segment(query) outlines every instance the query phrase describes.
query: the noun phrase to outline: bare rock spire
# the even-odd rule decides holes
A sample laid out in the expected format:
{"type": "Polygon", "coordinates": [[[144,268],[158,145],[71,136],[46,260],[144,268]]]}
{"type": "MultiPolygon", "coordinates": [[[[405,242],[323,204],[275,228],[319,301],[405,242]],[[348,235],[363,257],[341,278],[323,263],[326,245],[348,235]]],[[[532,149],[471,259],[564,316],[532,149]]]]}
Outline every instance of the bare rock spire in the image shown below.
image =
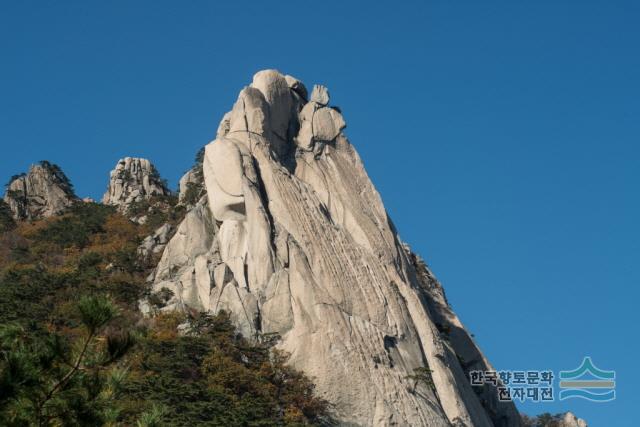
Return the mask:
{"type": "Polygon", "coordinates": [[[75,194],[71,183],[59,166],[46,161],[42,161],[37,164],[31,166],[28,173],[14,176],[7,185],[4,199],[16,220],[31,220],[49,217],[61,213],[68,207],[78,200],[75,194]]]}
{"type": "Polygon", "coordinates": [[[339,109],[329,105],[328,89],[317,85],[308,101],[306,89],[299,80],[270,69],[256,74],[251,85],[242,90],[231,112],[224,116],[215,141],[206,146],[202,167],[207,196],[188,212],[164,251],[153,278],[153,292],[171,291],[173,296],[161,310],[229,311],[240,331],[249,338],[274,333],[282,337],[278,346],[291,354],[291,363],[315,379],[320,394],[334,405],[340,423],[358,425],[467,426],[490,427],[496,425],[520,426],[520,419],[513,403],[500,404],[479,398],[469,383],[467,369],[491,367],[446,302],[438,282],[403,245],[355,149],[344,134],[346,123],[339,109]],[[436,323],[445,321],[456,327],[456,337],[452,343],[436,323]],[[431,372],[431,381],[414,385],[409,379],[416,372],[431,372]],[[475,357],[462,367],[460,353],[475,357]]]}
{"type": "Polygon", "coordinates": [[[160,196],[169,195],[170,191],[154,166],[149,160],[141,158],[126,157],[118,161],[115,168],[111,171],[108,188],[102,199],[104,204],[116,206],[121,212],[125,212],[133,203],[151,199],[154,196],[160,196]]]}

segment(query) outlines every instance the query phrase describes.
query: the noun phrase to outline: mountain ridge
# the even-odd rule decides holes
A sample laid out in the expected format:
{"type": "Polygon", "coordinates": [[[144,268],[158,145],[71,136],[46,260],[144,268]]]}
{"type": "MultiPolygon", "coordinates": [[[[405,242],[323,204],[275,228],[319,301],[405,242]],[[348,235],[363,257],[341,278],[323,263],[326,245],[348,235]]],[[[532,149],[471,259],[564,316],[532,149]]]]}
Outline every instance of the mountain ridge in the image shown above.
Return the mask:
{"type": "MultiPolygon", "coordinates": [[[[329,90],[316,84],[307,101],[307,91],[302,81],[270,69],[257,73],[219,125],[216,140],[208,144],[194,167],[181,178],[177,205],[181,210],[174,225],[160,224],[137,251],[147,257],[162,254],[150,278],[151,294],[140,301],[140,309],[149,316],[176,311],[229,312],[233,323],[248,338],[274,334],[281,338],[278,346],[291,354],[291,365],[318,379],[318,394],[333,404],[340,422],[360,425],[522,426],[520,415],[512,403],[498,401],[495,386],[474,390],[468,382],[468,371],[493,369],[449,305],[441,285],[423,261],[400,239],[359,157],[344,132],[347,124],[339,108],[330,105],[329,90]],[[428,370],[431,382],[409,387],[407,378],[420,368],[428,370]]],[[[129,215],[131,207],[143,201],[151,204],[129,218],[143,225],[154,210],[154,196],[171,196],[148,160],[124,158],[117,165],[141,165],[123,168],[142,172],[130,190],[111,190],[121,174],[113,172],[104,201],[129,215]],[[149,185],[151,175],[158,185],[149,185]]],[[[73,194],[66,207],[82,202],[73,194]]],[[[46,218],[64,211],[60,209],[41,215],[46,218]]],[[[36,219],[39,214],[17,219],[36,219]]]]}
{"type": "MultiPolygon", "coordinates": [[[[420,285],[413,265],[385,211],[382,201],[369,179],[356,152],[344,133],[346,123],[339,109],[331,106],[328,89],[316,85],[308,102],[301,94],[302,81],[273,70],[258,71],[250,85],[241,90],[233,109],[223,117],[216,140],[205,147],[204,178],[207,194],[187,216],[165,249],[154,278],[153,292],[168,290],[173,294],[165,309],[230,310],[244,335],[275,332],[282,337],[281,347],[292,354],[291,364],[317,378],[319,394],[335,405],[339,417],[346,422],[364,425],[408,424],[413,425],[519,425],[519,415],[512,403],[498,402],[496,390],[484,392],[482,400],[473,391],[453,349],[436,328],[427,301],[436,299],[420,285]],[[408,389],[404,378],[423,367],[432,373],[433,388],[421,385],[419,393],[408,389]],[[342,378],[351,377],[351,384],[345,384],[342,378]]],[[[458,352],[470,352],[473,363],[466,369],[490,369],[489,365],[447,305],[432,305],[431,311],[438,307],[441,319],[456,325],[458,352]]]]}

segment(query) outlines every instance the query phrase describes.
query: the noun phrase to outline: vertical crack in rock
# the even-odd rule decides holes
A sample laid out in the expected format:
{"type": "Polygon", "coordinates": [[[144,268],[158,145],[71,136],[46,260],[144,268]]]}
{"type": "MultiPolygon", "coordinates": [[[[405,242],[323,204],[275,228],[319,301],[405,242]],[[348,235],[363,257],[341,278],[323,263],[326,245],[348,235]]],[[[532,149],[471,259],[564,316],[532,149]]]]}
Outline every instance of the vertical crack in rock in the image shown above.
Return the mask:
{"type": "Polygon", "coordinates": [[[341,423],[358,425],[467,426],[519,426],[521,421],[512,403],[481,402],[468,381],[468,365],[461,364],[461,359],[482,361],[472,366],[490,366],[449,307],[439,284],[435,285],[415,256],[402,244],[378,194],[365,171],[359,156],[344,133],[346,124],[339,109],[329,105],[328,89],[316,85],[308,102],[306,88],[299,80],[270,69],[257,73],[219,125],[217,139],[206,146],[202,166],[206,195],[191,209],[166,247],[153,279],[152,293],[168,287],[176,294],[163,310],[190,308],[211,311],[228,310],[239,331],[251,339],[258,332],[280,334],[279,347],[291,354],[290,362],[315,380],[319,394],[331,402],[341,423]],[[426,384],[413,385],[409,378],[418,368],[430,368],[433,387],[426,384]],[[456,337],[447,337],[438,329],[443,322],[456,327],[456,337]]]}
{"type": "MultiPolygon", "coordinates": [[[[262,181],[260,168],[259,164],[255,161],[255,157],[250,160],[256,172],[256,180],[255,184],[259,194],[263,210],[267,218],[270,230],[270,237],[269,242],[276,242],[276,235],[275,224],[274,219],[269,210],[268,205],[268,196],[264,185],[262,181]]],[[[275,251],[274,245],[272,245],[272,249],[275,251]]]]}

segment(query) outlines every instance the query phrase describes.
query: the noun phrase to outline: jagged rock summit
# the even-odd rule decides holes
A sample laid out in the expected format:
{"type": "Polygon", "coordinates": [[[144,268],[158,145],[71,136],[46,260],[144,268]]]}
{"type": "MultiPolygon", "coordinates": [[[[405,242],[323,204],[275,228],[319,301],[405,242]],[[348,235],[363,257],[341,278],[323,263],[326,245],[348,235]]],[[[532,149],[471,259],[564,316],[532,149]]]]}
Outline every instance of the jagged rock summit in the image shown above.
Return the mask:
{"type": "Polygon", "coordinates": [[[75,194],[71,183],[59,166],[45,160],[31,166],[28,172],[12,177],[7,185],[4,200],[11,210],[14,219],[21,220],[32,220],[49,217],[60,213],[75,202],[79,200],[75,194]]]}
{"type": "Polygon", "coordinates": [[[154,196],[160,196],[169,195],[170,191],[152,163],[148,159],[138,158],[126,157],[119,160],[115,167],[110,174],[110,178],[107,190],[103,197],[102,202],[109,205],[117,206],[119,211],[124,212],[134,203],[149,199],[154,196]]]}
{"type": "MultiPolygon", "coordinates": [[[[319,393],[334,405],[337,419],[344,424],[358,425],[465,426],[520,426],[520,417],[512,403],[498,402],[495,387],[473,390],[468,381],[468,371],[493,369],[446,301],[442,287],[419,257],[411,252],[401,241],[355,149],[344,134],[346,123],[340,110],[330,105],[329,90],[316,85],[307,101],[307,90],[299,80],[270,69],[257,73],[219,125],[217,139],[206,146],[203,169],[206,193],[188,213],[164,250],[153,279],[153,291],[173,295],[163,310],[228,310],[244,336],[252,337],[274,333],[281,335],[279,346],[291,354],[291,363],[315,379],[319,393]],[[431,369],[430,381],[412,381],[411,375],[431,369]]],[[[155,309],[143,301],[140,306],[147,311],[155,309]]]]}
{"type": "Polygon", "coordinates": [[[553,415],[546,413],[537,416],[531,417],[524,414],[522,415],[524,427],[589,427],[586,421],[577,417],[571,412],[566,412],[553,415]]]}
{"type": "Polygon", "coordinates": [[[588,427],[587,422],[584,420],[575,416],[572,412],[566,412],[563,416],[559,423],[558,427],[588,427]]]}

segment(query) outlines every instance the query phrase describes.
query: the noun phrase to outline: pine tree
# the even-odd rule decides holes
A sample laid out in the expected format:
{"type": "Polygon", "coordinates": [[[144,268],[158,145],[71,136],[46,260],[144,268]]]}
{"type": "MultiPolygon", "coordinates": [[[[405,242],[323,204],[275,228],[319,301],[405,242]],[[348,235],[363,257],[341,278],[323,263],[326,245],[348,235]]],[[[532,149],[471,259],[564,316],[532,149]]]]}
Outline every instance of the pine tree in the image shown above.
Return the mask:
{"type": "Polygon", "coordinates": [[[71,425],[86,426],[109,425],[114,424],[119,414],[116,402],[120,388],[126,376],[126,370],[118,363],[131,347],[134,341],[128,331],[107,331],[106,327],[118,314],[118,308],[106,297],[83,297],[76,306],[83,328],[83,334],[71,342],[59,334],[35,328],[27,328],[13,324],[0,326],[0,418],[9,426],[33,425],[38,426],[71,425]]]}

